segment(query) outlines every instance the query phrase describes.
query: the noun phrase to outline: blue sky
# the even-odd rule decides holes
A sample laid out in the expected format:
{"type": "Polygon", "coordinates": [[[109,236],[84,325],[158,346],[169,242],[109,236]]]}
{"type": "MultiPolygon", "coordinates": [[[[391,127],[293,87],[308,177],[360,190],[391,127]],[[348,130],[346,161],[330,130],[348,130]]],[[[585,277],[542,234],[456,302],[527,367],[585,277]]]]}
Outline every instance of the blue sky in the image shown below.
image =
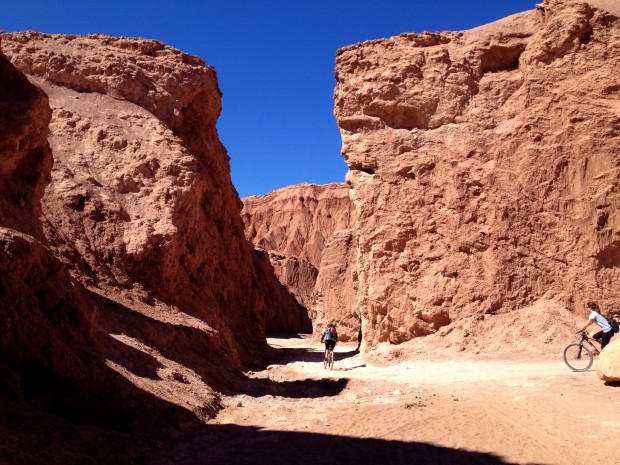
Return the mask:
{"type": "Polygon", "coordinates": [[[118,0],[96,1],[12,0],[4,3],[0,17],[0,29],[6,31],[38,30],[42,32],[79,34],[96,33],[157,39],[188,53],[197,55],[216,68],[223,97],[223,111],[217,125],[220,137],[230,154],[232,180],[240,196],[264,194],[278,188],[302,182],[323,184],[343,181],[347,168],[340,154],[341,142],[333,111],[335,50],[353,43],[411,32],[469,29],[534,7],[538,0],[398,0],[394,1],[294,0],[225,0],[211,1],[167,0],[118,0]]]}

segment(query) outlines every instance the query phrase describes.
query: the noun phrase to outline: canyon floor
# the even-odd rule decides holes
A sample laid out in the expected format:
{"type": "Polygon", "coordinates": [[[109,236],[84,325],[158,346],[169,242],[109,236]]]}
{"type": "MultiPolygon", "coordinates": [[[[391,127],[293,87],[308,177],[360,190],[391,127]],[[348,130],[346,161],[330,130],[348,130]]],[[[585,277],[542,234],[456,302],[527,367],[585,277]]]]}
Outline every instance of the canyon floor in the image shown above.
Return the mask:
{"type": "Polygon", "coordinates": [[[269,463],[355,463],[418,464],[465,463],[499,464],[514,463],[561,464],[617,463],[620,457],[620,387],[600,382],[594,369],[583,373],[572,372],[563,363],[560,346],[534,356],[516,356],[491,359],[471,354],[459,354],[457,358],[421,356],[399,363],[393,360],[381,364],[381,350],[363,360],[355,350],[355,344],[342,343],[336,347],[336,360],[333,372],[323,369],[321,345],[305,336],[269,338],[269,343],[281,353],[278,363],[251,374],[265,389],[260,392],[222,398],[226,409],[207,425],[183,436],[157,463],[165,464],[226,463],[230,464],[269,463]]]}

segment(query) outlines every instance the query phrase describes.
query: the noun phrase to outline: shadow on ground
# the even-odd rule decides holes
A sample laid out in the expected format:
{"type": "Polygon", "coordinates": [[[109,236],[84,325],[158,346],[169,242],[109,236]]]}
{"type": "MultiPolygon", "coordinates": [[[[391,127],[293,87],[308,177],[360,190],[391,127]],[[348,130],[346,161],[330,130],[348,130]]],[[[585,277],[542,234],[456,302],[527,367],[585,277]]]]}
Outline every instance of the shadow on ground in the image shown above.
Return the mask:
{"type": "MultiPolygon", "coordinates": [[[[176,437],[170,436],[157,439],[139,434],[123,434],[86,425],[77,424],[33,411],[13,410],[0,402],[0,408],[14,425],[9,430],[0,426],[3,440],[0,444],[0,463],[19,465],[64,465],[68,464],[105,465],[109,464],[122,465],[254,465],[258,464],[281,465],[301,465],[327,462],[324,457],[331,455],[338,458],[334,462],[342,464],[438,465],[442,464],[477,465],[507,465],[512,463],[492,454],[438,446],[426,443],[283,431],[273,431],[252,427],[232,425],[199,425],[176,437]]],[[[174,429],[174,425],[161,422],[161,429],[174,429]]]]}
{"type": "MultiPolygon", "coordinates": [[[[126,345],[114,338],[111,334],[121,334],[131,338],[197,373],[208,386],[225,395],[245,394],[254,397],[269,395],[294,398],[314,398],[338,395],[346,386],[348,380],[317,380],[311,379],[281,382],[263,378],[255,378],[248,376],[238,367],[234,367],[229,363],[227,354],[200,329],[158,321],[98,294],[93,295],[107,311],[99,316],[100,336],[105,342],[101,344],[105,357],[124,367],[134,375],[155,380],[159,379],[158,370],[161,366],[151,355],[126,345]]],[[[286,363],[305,357],[322,364],[322,353],[313,353],[305,349],[274,349],[272,359],[264,361],[264,370],[268,363],[286,363]]],[[[337,353],[336,360],[341,356],[337,353]]]]}
{"type": "Polygon", "coordinates": [[[298,339],[302,337],[308,337],[312,336],[310,334],[300,333],[270,333],[266,335],[269,340],[270,338],[277,339],[298,339]]]}
{"type": "MultiPolygon", "coordinates": [[[[284,364],[297,361],[304,362],[322,364],[323,362],[324,353],[322,348],[286,348],[274,347],[276,354],[275,363],[284,364]]],[[[342,361],[355,356],[359,354],[359,351],[355,350],[344,352],[340,352],[336,350],[334,353],[334,362],[342,361]]]]}
{"type": "Polygon", "coordinates": [[[329,462],[325,457],[336,456],[335,463],[361,465],[368,464],[415,465],[462,464],[491,465],[510,464],[496,455],[449,448],[424,443],[362,438],[295,432],[263,430],[255,427],[244,427],[233,425],[213,425],[205,426],[185,437],[165,456],[152,463],[156,465],[224,464],[235,465],[253,464],[287,465],[294,464],[299,465],[329,462]]]}
{"type": "Polygon", "coordinates": [[[306,398],[316,398],[333,396],[337,395],[345,389],[348,383],[348,379],[322,379],[318,380],[310,379],[291,381],[275,381],[265,378],[258,379],[249,379],[248,382],[247,390],[237,389],[233,392],[222,392],[230,395],[243,394],[255,397],[260,397],[268,395],[299,399],[306,398]]]}

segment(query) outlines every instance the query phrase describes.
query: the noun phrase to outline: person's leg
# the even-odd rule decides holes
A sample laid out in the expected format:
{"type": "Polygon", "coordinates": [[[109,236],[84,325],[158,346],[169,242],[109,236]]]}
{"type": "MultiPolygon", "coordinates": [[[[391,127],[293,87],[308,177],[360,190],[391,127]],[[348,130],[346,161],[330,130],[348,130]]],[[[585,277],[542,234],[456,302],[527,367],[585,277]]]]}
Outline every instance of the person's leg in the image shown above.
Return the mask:
{"type": "Polygon", "coordinates": [[[326,343],[326,351],[325,356],[327,360],[327,352],[328,350],[333,352],[334,347],[335,345],[335,341],[331,340],[327,340],[326,343]]]}
{"type": "Polygon", "coordinates": [[[614,331],[610,331],[606,333],[604,333],[602,334],[601,343],[601,350],[609,343],[614,333],[612,332],[614,331]]]}

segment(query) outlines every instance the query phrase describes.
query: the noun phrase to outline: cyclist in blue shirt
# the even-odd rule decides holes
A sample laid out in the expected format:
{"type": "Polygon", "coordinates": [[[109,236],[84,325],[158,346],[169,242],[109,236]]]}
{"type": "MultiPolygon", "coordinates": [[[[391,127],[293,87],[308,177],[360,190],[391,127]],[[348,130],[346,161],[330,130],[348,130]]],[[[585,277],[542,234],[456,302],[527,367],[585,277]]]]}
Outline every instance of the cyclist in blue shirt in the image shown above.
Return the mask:
{"type": "Polygon", "coordinates": [[[334,323],[330,322],[327,327],[323,332],[321,336],[321,342],[325,342],[325,351],[333,350],[338,340],[338,335],[336,327],[334,323]]]}

